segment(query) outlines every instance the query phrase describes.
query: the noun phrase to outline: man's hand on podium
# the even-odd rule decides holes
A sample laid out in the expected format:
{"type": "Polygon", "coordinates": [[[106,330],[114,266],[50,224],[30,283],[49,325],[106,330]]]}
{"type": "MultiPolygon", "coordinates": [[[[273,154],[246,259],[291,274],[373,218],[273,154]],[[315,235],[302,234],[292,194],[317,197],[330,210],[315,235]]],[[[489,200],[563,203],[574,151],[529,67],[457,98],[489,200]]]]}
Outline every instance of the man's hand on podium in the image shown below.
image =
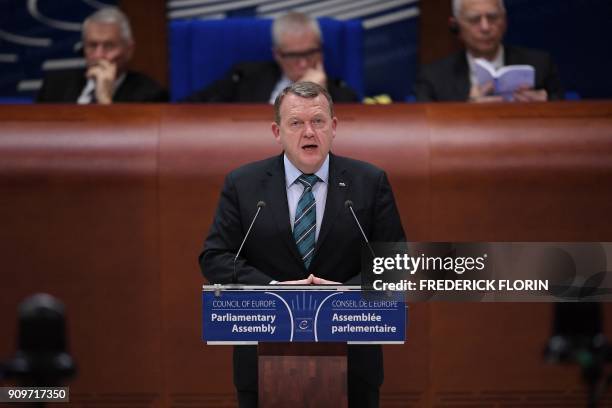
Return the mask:
{"type": "Polygon", "coordinates": [[[341,285],[341,283],[339,282],[329,280],[317,277],[311,274],[312,280],[312,284],[317,285],[341,285]]]}
{"type": "Polygon", "coordinates": [[[275,282],[275,284],[280,285],[308,285],[312,284],[312,279],[313,275],[311,274],[308,278],[297,280],[279,281],[275,282]]]}
{"type": "Polygon", "coordinates": [[[311,274],[307,278],[299,280],[294,280],[274,282],[276,283],[274,284],[289,285],[340,285],[341,283],[317,277],[311,274]]]}

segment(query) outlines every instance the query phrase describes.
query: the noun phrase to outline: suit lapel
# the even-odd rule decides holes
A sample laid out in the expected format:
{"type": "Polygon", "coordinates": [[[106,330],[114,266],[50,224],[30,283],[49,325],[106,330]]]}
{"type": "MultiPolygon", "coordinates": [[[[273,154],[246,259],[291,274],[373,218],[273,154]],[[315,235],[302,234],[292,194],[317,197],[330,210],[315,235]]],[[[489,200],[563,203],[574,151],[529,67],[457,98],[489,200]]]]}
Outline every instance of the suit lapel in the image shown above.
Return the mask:
{"type": "Polygon", "coordinates": [[[329,172],[328,188],[325,209],[320,232],[316,244],[315,258],[326,239],[331,231],[340,211],[344,208],[344,203],[346,199],[351,180],[345,172],[345,169],[338,164],[335,156],[330,153],[329,172]]]}
{"type": "Polygon", "coordinates": [[[512,47],[506,46],[504,46],[504,66],[517,64],[514,51],[512,47]]]}
{"type": "Polygon", "coordinates": [[[267,172],[267,178],[264,179],[262,187],[269,207],[273,215],[275,224],[280,236],[290,252],[296,259],[305,271],[305,268],[293,237],[289,217],[289,212],[287,198],[286,184],[282,154],[269,168],[267,172]]]}
{"type": "Polygon", "coordinates": [[[257,79],[256,86],[253,90],[253,102],[263,101],[267,101],[270,99],[272,92],[276,86],[281,77],[282,73],[279,66],[273,62],[269,62],[268,68],[262,71],[257,79]]]}
{"type": "Polygon", "coordinates": [[[458,95],[460,96],[459,100],[467,100],[469,96],[471,84],[470,83],[470,75],[469,68],[465,51],[463,51],[458,53],[454,66],[455,75],[457,79],[454,83],[456,88],[454,94],[458,95]]]}
{"type": "Polygon", "coordinates": [[[126,76],[120,85],[115,91],[113,95],[113,102],[123,102],[127,99],[128,100],[136,94],[135,89],[133,89],[132,82],[128,79],[130,79],[130,73],[126,71],[126,76]]]}
{"type": "Polygon", "coordinates": [[[65,88],[65,102],[77,102],[86,85],[87,79],[85,75],[86,70],[80,70],[75,74],[73,82],[72,80],[70,85],[65,88]]]}

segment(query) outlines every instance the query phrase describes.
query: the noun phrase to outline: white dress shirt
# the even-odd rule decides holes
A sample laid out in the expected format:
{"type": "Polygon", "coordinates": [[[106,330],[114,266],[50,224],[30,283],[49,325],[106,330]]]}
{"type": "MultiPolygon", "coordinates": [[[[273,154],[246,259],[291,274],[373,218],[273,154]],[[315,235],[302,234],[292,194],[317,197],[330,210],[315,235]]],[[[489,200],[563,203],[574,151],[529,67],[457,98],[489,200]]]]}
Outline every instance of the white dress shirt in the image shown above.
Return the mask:
{"type": "MultiPolygon", "coordinates": [[[[292,230],[294,225],[295,215],[299,199],[304,191],[304,186],[297,180],[303,173],[293,165],[285,154],[284,160],[287,194],[290,221],[292,230]]],[[[329,174],[329,153],[320,168],[315,174],[321,179],[316,183],[312,189],[316,204],[316,227],[315,240],[318,239],[324,213],[328,186],[329,174]]]]}

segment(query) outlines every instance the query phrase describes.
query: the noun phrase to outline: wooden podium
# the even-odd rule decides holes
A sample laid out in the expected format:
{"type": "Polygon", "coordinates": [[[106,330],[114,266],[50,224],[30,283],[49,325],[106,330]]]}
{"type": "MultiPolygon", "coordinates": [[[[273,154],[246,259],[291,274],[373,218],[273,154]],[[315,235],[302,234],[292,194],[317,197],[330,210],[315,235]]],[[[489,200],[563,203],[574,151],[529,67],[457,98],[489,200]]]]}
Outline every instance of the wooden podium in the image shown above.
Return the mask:
{"type": "Polygon", "coordinates": [[[347,343],[259,343],[258,348],[258,372],[259,406],[275,408],[295,407],[340,408],[347,407],[347,343]]]}
{"type": "Polygon", "coordinates": [[[316,286],[280,285],[264,286],[214,285],[203,287],[203,324],[202,338],[208,345],[257,345],[258,377],[258,394],[259,406],[267,408],[325,407],[336,408],[348,407],[347,344],[403,344],[405,338],[406,312],[403,300],[365,296],[359,286],[316,286]]]}

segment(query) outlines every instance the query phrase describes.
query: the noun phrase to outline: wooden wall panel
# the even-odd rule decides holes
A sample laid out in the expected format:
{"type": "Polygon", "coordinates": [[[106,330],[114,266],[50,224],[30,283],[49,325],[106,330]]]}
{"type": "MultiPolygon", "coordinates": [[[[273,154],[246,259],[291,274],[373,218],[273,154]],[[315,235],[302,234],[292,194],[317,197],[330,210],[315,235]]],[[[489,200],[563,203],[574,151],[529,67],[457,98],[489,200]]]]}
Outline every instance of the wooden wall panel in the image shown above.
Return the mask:
{"type": "Polygon", "coordinates": [[[461,43],[456,34],[451,33],[449,23],[449,18],[452,14],[451,0],[427,0],[419,3],[420,11],[419,53],[419,62],[422,64],[430,63],[444,57],[461,48],[461,43]]]}
{"type": "Polygon", "coordinates": [[[170,52],[168,46],[168,31],[166,13],[166,0],[119,0],[119,6],[125,13],[130,20],[136,46],[133,58],[130,63],[130,68],[146,74],[168,89],[169,85],[169,64],[170,52]]]}
{"type": "Polygon", "coordinates": [[[491,105],[475,110],[464,104],[446,104],[430,107],[428,112],[432,134],[431,140],[432,198],[431,209],[433,222],[431,228],[432,238],[460,241],[602,241],[611,236],[602,225],[609,225],[610,191],[606,186],[612,165],[610,153],[612,139],[604,136],[612,122],[612,112],[607,104],[557,104],[554,108],[547,104],[535,104],[524,106],[517,104],[491,105]]]}
{"type": "Polygon", "coordinates": [[[3,260],[0,305],[2,328],[0,355],[4,359],[15,350],[16,306],[26,296],[36,292],[47,292],[61,299],[66,305],[72,351],[79,367],[79,375],[73,383],[75,398],[85,400],[108,392],[127,405],[132,396],[150,401],[161,392],[159,293],[158,212],[156,187],[157,147],[156,110],[120,107],[108,110],[103,107],[84,108],[20,106],[3,108],[0,114],[2,131],[0,139],[0,255],[3,260]]]}
{"type": "MultiPolygon", "coordinates": [[[[72,350],[82,370],[72,385],[75,406],[233,406],[230,347],[206,347],[200,340],[200,288],[203,283],[196,260],[211,222],[224,175],[235,166],[280,152],[269,131],[272,114],[270,106],[123,106],[103,107],[37,106],[5,107],[0,113],[0,253],[3,260],[0,294],[0,357],[9,356],[14,349],[16,304],[33,289],[51,292],[66,301],[72,350]]],[[[612,199],[612,104],[608,102],[481,106],[448,104],[338,107],[339,124],[334,151],[380,165],[389,173],[407,235],[411,240],[612,240],[612,219],[608,214],[612,199]]],[[[386,380],[383,389],[383,406],[446,406],[488,404],[498,406],[578,405],[583,391],[576,368],[544,365],[541,353],[550,330],[551,304],[416,303],[410,305],[407,344],[385,347],[386,380]]],[[[612,308],[606,305],[606,326],[610,332],[612,308]]]]}

